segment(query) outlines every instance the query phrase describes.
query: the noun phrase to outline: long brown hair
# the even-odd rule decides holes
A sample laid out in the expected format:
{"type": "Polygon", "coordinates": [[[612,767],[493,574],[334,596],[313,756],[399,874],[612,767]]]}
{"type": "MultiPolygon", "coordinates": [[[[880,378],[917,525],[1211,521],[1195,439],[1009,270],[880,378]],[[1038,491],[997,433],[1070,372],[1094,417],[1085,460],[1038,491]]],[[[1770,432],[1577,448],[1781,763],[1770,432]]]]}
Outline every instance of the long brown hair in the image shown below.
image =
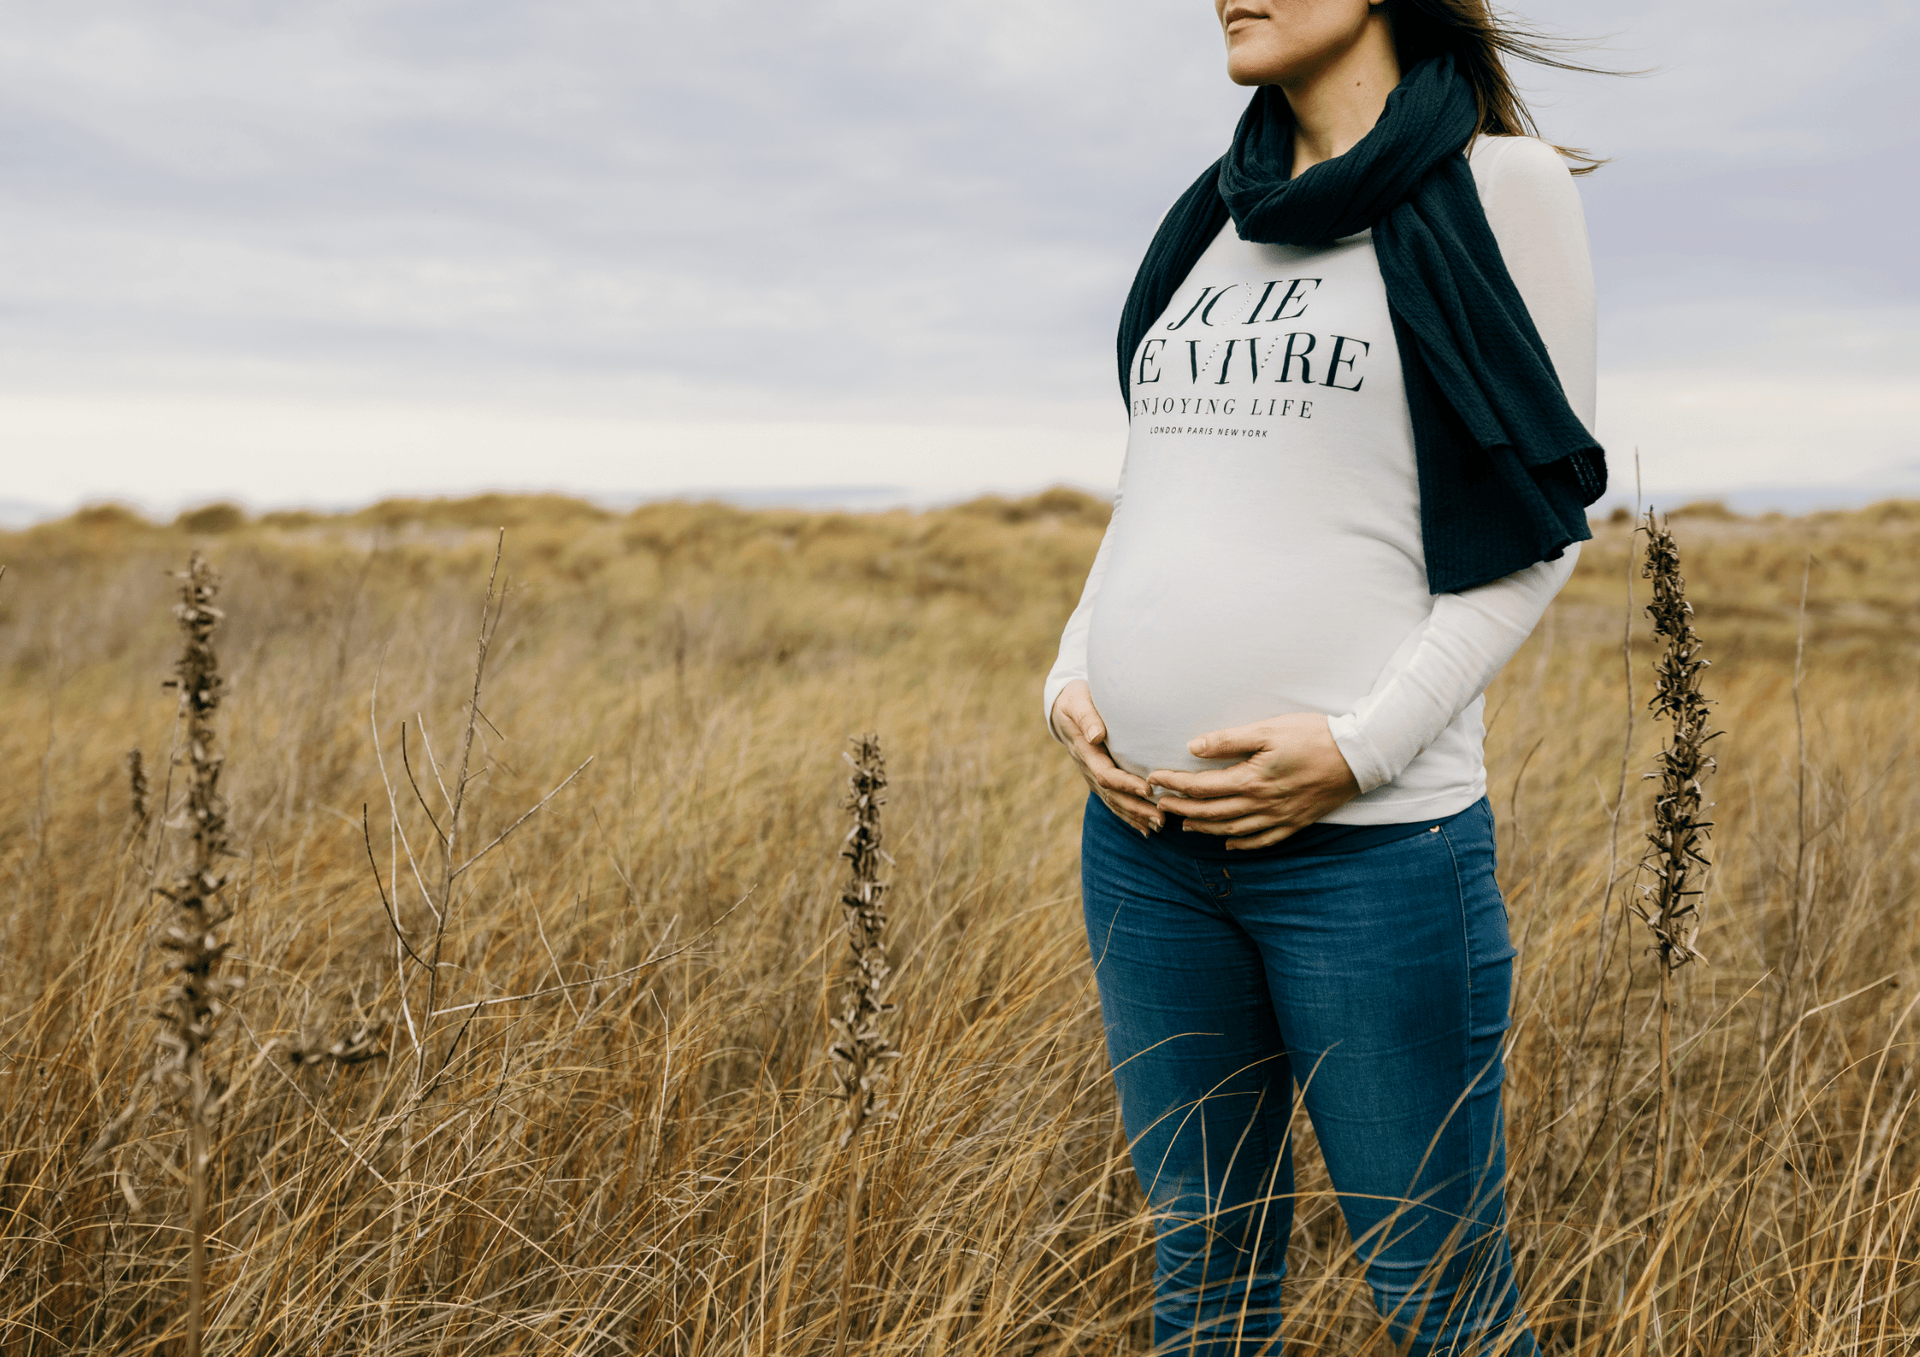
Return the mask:
{"type": "MultiPolygon", "coordinates": [[[[1538,124],[1520,96],[1505,63],[1508,57],[1569,71],[1606,74],[1616,73],[1568,60],[1565,54],[1578,45],[1528,28],[1505,16],[1498,16],[1486,0],[1387,0],[1385,8],[1392,24],[1397,57],[1403,72],[1422,60],[1452,51],[1459,71],[1471,84],[1479,112],[1478,134],[1539,136],[1538,124]]],[[[1606,161],[1587,150],[1555,145],[1557,152],[1575,163],[1572,174],[1587,175],[1606,161]]]]}

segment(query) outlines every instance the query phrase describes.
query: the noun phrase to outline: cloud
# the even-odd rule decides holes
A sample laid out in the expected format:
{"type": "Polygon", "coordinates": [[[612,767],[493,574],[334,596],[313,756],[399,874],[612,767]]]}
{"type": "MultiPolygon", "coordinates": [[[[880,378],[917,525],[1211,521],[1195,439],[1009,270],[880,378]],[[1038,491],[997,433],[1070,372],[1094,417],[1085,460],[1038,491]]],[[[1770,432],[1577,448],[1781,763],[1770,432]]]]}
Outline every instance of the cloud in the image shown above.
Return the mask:
{"type": "MultiPolygon", "coordinates": [[[[262,500],[308,495],[316,429],[381,455],[342,457],[358,494],[501,477],[528,444],[583,485],[717,483],[706,471],[782,484],[868,480],[869,449],[892,449],[895,482],[943,482],[975,447],[978,478],[1111,480],[1121,445],[1109,347],[1120,300],[1160,212],[1223,144],[1245,96],[1221,78],[1218,36],[1204,2],[989,0],[928,8],[843,0],[743,11],[702,0],[304,0],[84,0],[48,7],[0,0],[0,368],[0,435],[10,447],[60,448],[33,494],[57,500],[112,487],[150,497],[169,493],[129,434],[167,416],[209,429],[202,446],[267,451],[218,463],[228,488],[262,500]],[[496,449],[464,463],[427,450],[437,439],[496,449]]],[[[1743,382],[1788,383],[1844,448],[1882,448],[1907,396],[1920,278],[1901,238],[1915,203],[1902,164],[1913,139],[1898,65],[1917,24],[1909,8],[1850,0],[1810,18],[1803,5],[1625,1],[1599,16],[1619,34],[1599,60],[1662,68],[1643,80],[1528,72],[1548,135],[1619,157],[1584,185],[1602,294],[1605,421],[1706,466],[1706,430],[1744,428],[1754,408],[1743,382]]],[[[1580,32],[1594,7],[1553,0],[1528,7],[1542,25],[1580,32]]]]}
{"type": "MultiPolygon", "coordinates": [[[[775,8],[746,22],[711,5],[493,5],[124,6],[14,34],[0,52],[11,157],[3,193],[14,226],[9,257],[35,262],[11,296],[2,343],[33,353],[62,345],[143,354],[162,336],[212,359],[261,344],[324,366],[390,370],[393,347],[412,347],[423,370],[526,367],[594,376],[602,368],[729,392],[830,388],[832,401],[953,402],[951,371],[983,343],[1007,352],[1007,382],[1050,368],[1112,300],[1159,209],[1165,183],[1122,162],[1166,162],[1167,120],[1126,113],[1112,78],[1082,87],[1076,104],[1040,82],[1009,5],[967,30],[948,18],[914,29],[881,4],[775,8]]],[[[1083,67],[1120,43],[1083,21],[1083,67]]]]}

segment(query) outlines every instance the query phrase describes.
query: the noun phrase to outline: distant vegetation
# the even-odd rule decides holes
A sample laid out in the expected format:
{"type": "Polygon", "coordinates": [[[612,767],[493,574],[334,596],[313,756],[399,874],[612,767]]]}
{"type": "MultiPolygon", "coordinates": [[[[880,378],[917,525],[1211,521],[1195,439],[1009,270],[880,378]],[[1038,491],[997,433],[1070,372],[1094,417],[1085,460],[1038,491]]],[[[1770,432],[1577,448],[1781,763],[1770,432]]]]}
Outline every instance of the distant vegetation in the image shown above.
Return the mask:
{"type": "MultiPolygon", "coordinates": [[[[1039,685],[1109,513],[1095,497],[1056,491],[920,513],[834,514],[668,503],[617,514],[558,496],[392,501],[338,516],[200,507],[163,526],[106,505],[0,539],[0,1305],[0,1352],[174,1352],[185,1322],[190,1116],[155,1071],[173,906],[148,894],[192,866],[182,796],[210,776],[176,747],[177,573],[197,547],[220,573],[218,773],[227,861],[220,974],[244,980],[206,1039],[209,1188],[205,1315],[210,1353],[809,1354],[899,1354],[1145,1353],[1152,1251],[1111,1094],[1076,891],[1079,784],[1040,724],[1039,685]],[[893,1111],[844,1150],[827,1044],[848,942],[841,922],[846,738],[872,729],[885,741],[893,1111]],[[592,756],[591,764],[469,871],[436,867],[469,708],[485,584],[503,526],[505,604],[491,638],[458,841],[479,850],[592,756]],[[858,1155],[863,1192],[841,1195],[844,1154],[858,1155]],[[862,1204],[850,1272],[843,1200],[862,1204]]],[[[1696,964],[1677,976],[1671,1166],[1653,1212],[1658,976],[1636,895],[1659,738],[1633,523],[1598,523],[1571,586],[1489,696],[1490,786],[1520,968],[1507,1090],[1513,1229],[1529,1310],[1550,1353],[1908,1355],[1920,1331],[1916,868],[1920,861],[1920,502],[1763,520],[1691,505],[1671,517],[1713,696],[1712,846],[1696,964]],[[1632,700],[1620,642],[1633,620],[1632,700]]],[[[1288,1295],[1295,1352],[1387,1354],[1326,1181],[1306,1152],[1288,1295]]],[[[1288,582],[1242,580],[1250,601],[1288,582]]]]}

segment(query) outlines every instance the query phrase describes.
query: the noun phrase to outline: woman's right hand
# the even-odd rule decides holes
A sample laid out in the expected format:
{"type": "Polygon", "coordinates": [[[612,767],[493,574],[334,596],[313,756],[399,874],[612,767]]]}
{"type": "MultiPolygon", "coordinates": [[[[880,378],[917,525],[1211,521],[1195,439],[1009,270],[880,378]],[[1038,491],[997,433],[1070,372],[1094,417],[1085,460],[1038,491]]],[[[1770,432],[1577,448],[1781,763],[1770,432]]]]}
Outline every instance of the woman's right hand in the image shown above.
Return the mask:
{"type": "Polygon", "coordinates": [[[1065,741],[1086,783],[1111,811],[1145,836],[1162,829],[1165,818],[1151,800],[1147,781],[1120,768],[1106,749],[1107,730],[1092,700],[1089,685],[1082,679],[1069,683],[1055,701],[1049,720],[1056,734],[1065,741]]]}

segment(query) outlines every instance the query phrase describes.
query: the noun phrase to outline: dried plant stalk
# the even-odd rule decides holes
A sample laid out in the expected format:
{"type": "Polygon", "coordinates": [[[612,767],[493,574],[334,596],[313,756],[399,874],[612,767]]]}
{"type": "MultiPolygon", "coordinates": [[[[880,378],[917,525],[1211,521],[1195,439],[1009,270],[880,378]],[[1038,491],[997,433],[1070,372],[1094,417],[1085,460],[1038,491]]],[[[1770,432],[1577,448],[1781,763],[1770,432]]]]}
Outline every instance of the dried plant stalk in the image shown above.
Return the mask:
{"type": "Polygon", "coordinates": [[[877,1093],[887,1065],[900,1055],[882,1029],[881,1020],[895,1008],[885,997],[891,974],[885,943],[886,913],[883,905],[887,884],[877,879],[881,862],[890,860],[881,848],[880,810],[887,781],[878,735],[870,734],[857,738],[855,755],[842,754],[852,768],[845,807],[855,820],[840,854],[850,862],[849,878],[841,897],[853,962],[840,1013],[830,1020],[835,1037],[828,1050],[846,1112],[839,1145],[847,1147],[870,1120],[888,1117],[887,1100],[877,1093]]]}
{"type": "MultiPolygon", "coordinates": [[[[1716,767],[1705,747],[1719,732],[1709,729],[1710,702],[1702,690],[1701,678],[1708,664],[1694,626],[1677,544],[1665,522],[1649,508],[1644,521],[1648,547],[1641,575],[1652,583],[1653,599],[1647,608],[1657,638],[1664,643],[1655,665],[1656,687],[1650,705],[1657,719],[1665,718],[1672,728],[1649,776],[1659,782],[1644,869],[1652,878],[1633,907],[1652,934],[1659,975],[1659,1075],[1654,1158],[1649,1188],[1649,1219],[1657,1237],[1649,1264],[1658,1270],[1664,1257],[1665,1200],[1675,1104],[1672,1063],[1672,1021],[1675,1004],[1674,973],[1687,963],[1705,960],[1694,945],[1700,926],[1699,900],[1709,861],[1704,848],[1713,824],[1705,818],[1704,780],[1716,767]]],[[[1647,1310],[1657,1325],[1658,1299],[1647,1310]]]]}
{"type": "MultiPolygon", "coordinates": [[[[842,754],[852,769],[845,806],[854,820],[840,854],[850,862],[849,878],[841,898],[853,961],[840,1013],[830,1020],[835,1035],[828,1052],[846,1109],[839,1147],[849,1149],[868,1122],[890,1119],[893,1114],[877,1090],[889,1064],[901,1056],[882,1028],[882,1019],[895,1010],[886,996],[891,973],[885,945],[886,912],[883,905],[887,884],[878,879],[881,862],[892,862],[881,847],[880,810],[887,781],[879,737],[869,733],[855,740],[855,754],[842,754]]],[[[864,1175],[850,1154],[841,1294],[837,1325],[836,1352],[844,1352],[852,1313],[852,1296],[864,1175]]]]}
{"type": "Polygon", "coordinates": [[[1649,777],[1660,780],[1646,865],[1655,882],[1641,889],[1646,901],[1635,909],[1653,934],[1663,976],[1694,960],[1705,960],[1693,945],[1700,926],[1698,885],[1710,864],[1704,850],[1712,825],[1704,818],[1703,781],[1716,767],[1705,746],[1720,732],[1709,730],[1710,701],[1702,692],[1701,677],[1708,664],[1693,624],[1678,547],[1669,529],[1649,510],[1646,517],[1647,551],[1642,575],[1653,583],[1654,598],[1646,609],[1664,646],[1656,664],[1656,690],[1650,705],[1656,717],[1669,720],[1672,730],[1649,777]]]}
{"type": "Polygon", "coordinates": [[[156,888],[176,909],[161,945],[173,954],[173,976],[163,1007],[155,1081],[181,1099],[187,1132],[189,1288],[185,1351],[189,1357],[200,1357],[203,1328],[211,1118],[217,1097],[207,1065],[207,1049],[224,1007],[224,995],[239,987],[239,979],[218,974],[228,946],[217,933],[232,915],[219,895],[226,883],[221,860],[228,856],[227,805],[218,788],[224,757],[217,752],[214,720],[225,687],[210,638],[224,615],[214,605],[220,581],[204,557],[195,552],[181,579],[181,602],[173,609],[186,642],[169,686],[179,691],[187,738],[177,757],[187,771],[185,803],[178,823],[190,832],[187,861],[170,886],[156,888]]]}

